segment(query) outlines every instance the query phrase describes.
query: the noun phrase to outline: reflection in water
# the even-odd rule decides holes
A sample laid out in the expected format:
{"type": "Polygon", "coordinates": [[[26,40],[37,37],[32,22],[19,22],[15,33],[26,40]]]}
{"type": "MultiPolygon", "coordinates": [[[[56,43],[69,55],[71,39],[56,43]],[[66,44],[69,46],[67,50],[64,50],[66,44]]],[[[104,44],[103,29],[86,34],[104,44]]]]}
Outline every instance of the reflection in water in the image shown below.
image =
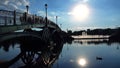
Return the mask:
{"type": "Polygon", "coordinates": [[[54,60],[57,60],[61,51],[63,45],[61,43],[60,45],[52,46],[51,45],[44,48],[44,47],[38,49],[38,46],[35,50],[33,49],[34,50],[24,49],[27,48],[22,45],[24,47],[21,47],[21,51],[25,53],[24,54],[21,58],[22,60],[26,65],[22,67],[30,67],[28,66],[32,67],[30,66],[34,67],[39,68],[37,67],[44,68],[50,68],[53,63],[56,61],[54,60]]]}
{"type": "MultiPolygon", "coordinates": [[[[98,44],[105,43],[109,45],[115,42],[110,42],[109,39],[81,39],[79,40],[74,40],[74,43],[78,43],[86,45],[93,44],[98,44]]],[[[118,41],[117,43],[119,43],[118,41]]]]}
{"type": "Polygon", "coordinates": [[[82,58],[81,57],[78,61],[78,64],[81,66],[86,66],[87,62],[86,59],[82,58]]]}
{"type": "Polygon", "coordinates": [[[119,50],[119,46],[118,45],[116,49],[119,50]]]}
{"type": "Polygon", "coordinates": [[[119,66],[120,60],[120,52],[119,48],[120,44],[116,43],[112,44],[108,40],[102,39],[92,41],[90,39],[86,40],[85,39],[80,44],[81,40],[75,40],[72,42],[64,44],[64,47],[62,42],[58,43],[51,43],[46,45],[41,42],[36,42],[32,43],[31,41],[27,41],[23,40],[22,42],[13,40],[11,41],[7,41],[1,44],[0,45],[0,68],[120,68],[120,64],[119,66]],[[87,46],[83,46],[87,44],[87,46]],[[83,44],[84,41],[85,40],[85,44],[84,42],[83,44]]]}
{"type": "Polygon", "coordinates": [[[92,43],[96,43],[107,42],[109,40],[107,39],[81,39],[79,40],[74,40],[75,43],[88,44],[92,43]]]}
{"type": "MultiPolygon", "coordinates": [[[[23,62],[22,66],[19,67],[21,68],[51,68],[54,62],[58,59],[59,55],[61,52],[63,45],[62,41],[61,43],[56,43],[56,46],[55,44],[45,45],[44,45],[40,43],[36,45],[29,42],[30,43],[26,42],[20,42],[20,47],[19,45],[20,51],[20,53],[15,57],[8,61],[0,62],[0,68],[7,68],[13,66],[14,68],[14,64],[18,62],[16,61],[18,61],[22,60],[22,64],[23,62]]],[[[3,43],[5,44],[0,45],[5,51],[9,51],[9,47],[11,46],[15,46],[14,45],[10,45],[10,42],[9,44],[3,43]]]]}
{"type": "Polygon", "coordinates": [[[3,46],[3,50],[7,52],[8,52],[10,47],[11,45],[13,49],[14,47],[17,43],[15,43],[12,41],[7,41],[3,43],[0,45],[0,47],[1,49],[3,46]]]}

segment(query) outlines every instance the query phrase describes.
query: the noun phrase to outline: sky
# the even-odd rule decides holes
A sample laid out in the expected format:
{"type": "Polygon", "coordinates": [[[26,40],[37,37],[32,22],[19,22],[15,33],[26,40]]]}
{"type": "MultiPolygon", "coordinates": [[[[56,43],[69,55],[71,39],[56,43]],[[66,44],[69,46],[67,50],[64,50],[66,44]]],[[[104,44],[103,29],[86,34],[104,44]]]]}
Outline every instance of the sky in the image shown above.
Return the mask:
{"type": "Polygon", "coordinates": [[[36,15],[45,17],[45,6],[43,5],[47,4],[48,5],[47,9],[48,13],[48,18],[53,21],[56,22],[55,16],[58,16],[57,24],[64,30],[74,30],[72,31],[79,30],[89,29],[102,28],[111,28],[120,27],[120,0],[0,0],[0,9],[11,10],[11,11],[16,10],[20,12],[25,12],[26,10],[26,5],[29,5],[29,13],[32,14],[36,14],[36,15]]]}

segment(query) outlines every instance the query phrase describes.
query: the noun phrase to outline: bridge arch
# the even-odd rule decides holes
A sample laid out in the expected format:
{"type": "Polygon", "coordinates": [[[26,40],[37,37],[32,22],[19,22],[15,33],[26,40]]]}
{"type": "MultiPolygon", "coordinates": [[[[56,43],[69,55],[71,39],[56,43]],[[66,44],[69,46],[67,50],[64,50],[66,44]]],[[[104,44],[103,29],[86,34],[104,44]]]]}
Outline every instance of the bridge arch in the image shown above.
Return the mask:
{"type": "MultiPolygon", "coordinates": [[[[0,37],[0,42],[1,42],[12,39],[17,38],[21,38],[19,37],[23,38],[21,37],[26,38],[24,37],[30,38],[36,38],[38,40],[42,40],[42,38],[39,34],[32,32],[14,32],[16,33],[11,33],[4,35],[0,37]]],[[[24,42],[24,39],[23,40],[24,42]]],[[[34,40],[35,40],[36,39],[34,39],[34,40]]]]}

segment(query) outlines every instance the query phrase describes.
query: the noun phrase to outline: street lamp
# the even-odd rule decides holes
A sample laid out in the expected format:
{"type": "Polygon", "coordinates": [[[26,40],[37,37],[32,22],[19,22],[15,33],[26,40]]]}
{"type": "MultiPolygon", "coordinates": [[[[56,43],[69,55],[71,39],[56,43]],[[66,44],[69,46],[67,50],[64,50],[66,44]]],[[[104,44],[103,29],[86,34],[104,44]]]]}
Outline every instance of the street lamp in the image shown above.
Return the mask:
{"type": "Polygon", "coordinates": [[[58,16],[56,16],[56,23],[57,25],[57,20],[58,16]]]}
{"type": "Polygon", "coordinates": [[[45,5],[46,17],[45,18],[46,22],[45,26],[47,27],[47,7],[48,5],[46,3],[45,5]]]}
{"type": "Polygon", "coordinates": [[[57,27],[57,20],[58,16],[56,16],[56,29],[57,27]]]}
{"type": "Polygon", "coordinates": [[[60,28],[62,28],[62,24],[60,24],[60,28]]]}
{"type": "Polygon", "coordinates": [[[28,11],[29,7],[30,6],[26,5],[27,13],[28,15],[28,11]]]}

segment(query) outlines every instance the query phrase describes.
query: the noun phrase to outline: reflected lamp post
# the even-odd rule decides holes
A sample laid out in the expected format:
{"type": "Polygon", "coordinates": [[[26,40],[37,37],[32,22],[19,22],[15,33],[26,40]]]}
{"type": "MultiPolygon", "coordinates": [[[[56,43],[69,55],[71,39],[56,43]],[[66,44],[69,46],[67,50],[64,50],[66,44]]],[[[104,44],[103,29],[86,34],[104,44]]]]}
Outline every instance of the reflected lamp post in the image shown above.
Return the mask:
{"type": "Polygon", "coordinates": [[[46,15],[45,19],[46,21],[45,25],[47,28],[47,6],[49,5],[45,4],[45,9],[46,15]]]}

